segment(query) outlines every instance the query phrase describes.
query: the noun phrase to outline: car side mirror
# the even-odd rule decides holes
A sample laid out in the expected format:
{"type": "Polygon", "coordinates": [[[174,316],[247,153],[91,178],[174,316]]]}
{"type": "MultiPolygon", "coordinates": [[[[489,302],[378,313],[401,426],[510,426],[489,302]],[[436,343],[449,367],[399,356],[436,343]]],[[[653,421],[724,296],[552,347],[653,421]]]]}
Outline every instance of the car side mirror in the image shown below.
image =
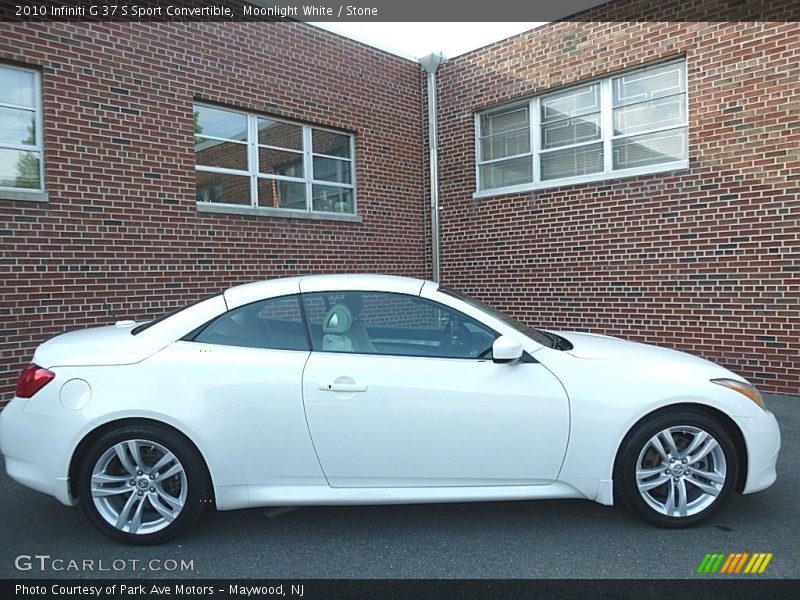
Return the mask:
{"type": "Polygon", "coordinates": [[[523,350],[522,346],[515,341],[508,337],[502,335],[494,341],[492,348],[492,358],[494,363],[513,363],[517,362],[522,358],[523,350]]]}

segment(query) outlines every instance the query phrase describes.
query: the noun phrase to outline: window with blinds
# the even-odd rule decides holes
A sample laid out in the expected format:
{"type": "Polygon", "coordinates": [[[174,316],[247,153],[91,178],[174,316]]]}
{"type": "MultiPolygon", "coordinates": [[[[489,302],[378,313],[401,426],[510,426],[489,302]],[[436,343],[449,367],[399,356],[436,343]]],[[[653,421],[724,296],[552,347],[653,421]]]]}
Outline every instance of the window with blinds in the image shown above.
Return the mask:
{"type": "Polygon", "coordinates": [[[688,166],[686,75],[685,61],[681,59],[640,69],[579,85],[480,113],[476,116],[477,139],[477,196],[586,182],[684,168],[688,166]]]}

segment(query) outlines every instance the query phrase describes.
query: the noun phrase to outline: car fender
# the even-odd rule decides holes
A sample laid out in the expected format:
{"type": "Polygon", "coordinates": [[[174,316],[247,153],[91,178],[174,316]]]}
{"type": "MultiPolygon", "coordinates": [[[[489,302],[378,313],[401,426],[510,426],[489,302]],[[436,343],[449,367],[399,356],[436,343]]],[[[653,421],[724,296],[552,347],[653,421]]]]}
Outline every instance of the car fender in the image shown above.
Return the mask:
{"type": "Polygon", "coordinates": [[[551,353],[537,355],[561,380],[570,398],[571,416],[570,438],[559,479],[577,488],[588,498],[610,504],[612,500],[610,491],[616,455],[625,437],[640,420],[656,411],[670,406],[685,405],[705,406],[737,418],[750,419],[758,416],[763,410],[739,393],[711,382],[710,379],[735,375],[723,369],[687,368],[680,371],[671,371],[660,365],[622,363],[611,360],[585,360],[569,357],[554,360],[551,353]]]}

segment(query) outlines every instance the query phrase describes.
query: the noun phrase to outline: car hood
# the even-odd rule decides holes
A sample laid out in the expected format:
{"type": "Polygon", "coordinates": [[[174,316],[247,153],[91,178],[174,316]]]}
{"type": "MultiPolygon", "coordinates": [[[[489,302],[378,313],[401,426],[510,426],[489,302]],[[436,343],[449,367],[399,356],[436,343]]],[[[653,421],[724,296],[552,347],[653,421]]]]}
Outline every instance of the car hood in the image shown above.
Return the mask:
{"type": "Polygon", "coordinates": [[[682,363],[687,365],[720,367],[711,362],[699,357],[679,351],[646,344],[638,343],[603,335],[583,332],[561,331],[552,331],[565,338],[574,346],[566,352],[577,358],[591,360],[617,360],[647,362],[659,362],[682,363]]]}
{"type": "Polygon", "coordinates": [[[41,367],[48,368],[62,366],[116,365],[131,364],[138,362],[157,352],[169,343],[162,340],[145,339],[131,334],[131,330],[136,323],[126,322],[121,324],[85,329],[61,334],[45,342],[38,347],[32,361],[41,367]]]}

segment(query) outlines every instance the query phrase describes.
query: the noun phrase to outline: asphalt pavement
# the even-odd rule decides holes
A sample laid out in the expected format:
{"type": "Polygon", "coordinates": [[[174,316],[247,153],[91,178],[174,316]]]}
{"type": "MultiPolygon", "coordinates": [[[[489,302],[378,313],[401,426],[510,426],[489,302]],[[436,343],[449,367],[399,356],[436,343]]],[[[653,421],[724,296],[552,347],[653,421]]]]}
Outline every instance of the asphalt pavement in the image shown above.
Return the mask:
{"type": "Polygon", "coordinates": [[[109,540],[94,529],[80,510],[62,506],[53,499],[20,486],[6,477],[4,466],[0,475],[0,578],[261,578],[278,579],[345,578],[697,578],[695,570],[707,552],[771,552],[775,555],[764,574],[756,577],[800,578],[800,435],[800,397],[767,396],[768,408],[778,415],[783,441],[776,484],[762,493],[733,497],[726,508],[709,523],[693,529],[662,530],[643,523],[622,510],[584,501],[541,501],[362,507],[307,507],[292,509],[259,509],[218,513],[210,510],[194,528],[175,541],[157,547],[131,547],[109,540]]]}

